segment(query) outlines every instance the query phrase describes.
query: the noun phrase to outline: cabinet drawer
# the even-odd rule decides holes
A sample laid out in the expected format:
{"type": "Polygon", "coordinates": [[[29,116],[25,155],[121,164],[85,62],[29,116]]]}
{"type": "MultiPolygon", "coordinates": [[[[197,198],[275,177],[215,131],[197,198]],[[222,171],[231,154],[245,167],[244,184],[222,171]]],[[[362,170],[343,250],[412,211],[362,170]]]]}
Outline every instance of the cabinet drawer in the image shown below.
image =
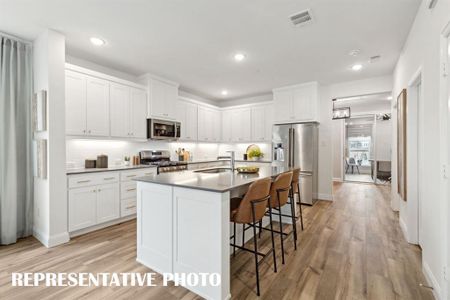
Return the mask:
{"type": "Polygon", "coordinates": [[[136,189],[137,185],[135,181],[129,181],[127,182],[122,182],[121,185],[121,199],[134,198],[136,197],[137,193],[136,194],[136,189]]]}
{"type": "Polygon", "coordinates": [[[122,171],[120,175],[120,178],[121,182],[130,181],[131,181],[135,178],[155,174],[157,173],[157,169],[155,168],[146,168],[142,169],[126,171],[122,171]]]}
{"type": "Polygon", "coordinates": [[[118,182],[119,176],[117,172],[100,172],[95,174],[91,173],[87,174],[72,175],[68,176],[68,185],[69,189],[81,187],[91,186],[95,185],[113,183],[118,182]]]}
{"type": "Polygon", "coordinates": [[[136,198],[131,198],[127,199],[121,200],[121,217],[123,217],[137,213],[136,212],[136,198]]]}

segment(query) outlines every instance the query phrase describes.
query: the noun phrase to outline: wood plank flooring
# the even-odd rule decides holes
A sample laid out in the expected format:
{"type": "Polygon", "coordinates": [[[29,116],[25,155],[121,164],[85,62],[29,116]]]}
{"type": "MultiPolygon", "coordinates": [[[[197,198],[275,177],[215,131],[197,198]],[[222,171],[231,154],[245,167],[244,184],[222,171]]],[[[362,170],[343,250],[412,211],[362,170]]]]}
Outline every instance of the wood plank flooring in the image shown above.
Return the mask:
{"type": "MultiPolygon", "coordinates": [[[[299,226],[299,248],[294,252],[291,237],[286,242],[286,264],[281,266],[281,257],[278,258],[279,269],[277,274],[273,272],[271,258],[266,259],[261,266],[261,299],[433,299],[431,291],[418,285],[426,282],[421,271],[421,251],[419,247],[410,245],[404,240],[398,222],[398,215],[390,209],[389,201],[390,193],[389,186],[377,186],[362,184],[345,183],[334,185],[334,202],[319,201],[312,207],[304,207],[305,229],[302,233],[299,226]]],[[[191,299],[201,298],[181,287],[114,287],[110,288],[80,287],[12,287],[10,283],[11,272],[145,272],[152,271],[135,261],[136,243],[136,221],[131,221],[75,238],[70,243],[50,249],[44,247],[32,237],[24,239],[13,245],[0,247],[0,299],[191,299]]],[[[233,299],[257,299],[255,292],[255,276],[253,256],[248,253],[239,253],[232,259],[231,270],[232,281],[231,286],[233,299]]],[[[265,232],[260,241],[263,252],[269,245],[269,233],[265,232]]],[[[156,283],[161,285],[161,277],[156,283]]]]}

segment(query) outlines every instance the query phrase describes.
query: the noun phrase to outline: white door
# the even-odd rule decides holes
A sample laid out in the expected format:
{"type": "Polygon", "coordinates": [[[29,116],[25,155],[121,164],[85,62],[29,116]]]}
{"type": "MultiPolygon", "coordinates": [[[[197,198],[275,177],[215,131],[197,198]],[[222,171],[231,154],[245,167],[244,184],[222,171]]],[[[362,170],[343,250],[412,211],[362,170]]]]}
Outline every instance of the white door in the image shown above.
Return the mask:
{"type": "Polygon", "coordinates": [[[139,89],[131,88],[131,98],[130,102],[131,110],[129,124],[131,137],[136,138],[145,139],[147,136],[147,120],[146,116],[147,108],[147,96],[145,91],[139,89]]]}
{"type": "Polygon", "coordinates": [[[108,81],[88,76],[87,79],[86,89],[87,99],[87,131],[88,135],[97,136],[109,136],[110,132],[109,131],[110,126],[109,117],[109,83],[108,81]]]}
{"type": "Polygon", "coordinates": [[[116,84],[111,84],[110,97],[110,106],[111,128],[111,136],[116,137],[130,137],[129,119],[130,109],[131,111],[130,103],[130,88],[124,85],[116,84]]]}
{"type": "Polygon", "coordinates": [[[275,91],[274,93],[275,115],[275,121],[278,122],[284,122],[292,120],[294,118],[293,111],[292,102],[293,94],[292,90],[282,90],[280,91],[275,91]]]}
{"type": "Polygon", "coordinates": [[[105,222],[116,219],[120,217],[120,207],[119,188],[119,184],[108,184],[104,185],[97,186],[97,224],[105,222]]]}
{"type": "Polygon", "coordinates": [[[222,114],[222,141],[227,142],[232,142],[232,111],[224,111],[222,114]]]}
{"type": "Polygon", "coordinates": [[[73,189],[69,190],[68,201],[69,205],[68,209],[69,213],[69,231],[71,232],[92,226],[96,224],[96,206],[97,192],[96,187],[86,187],[82,188],[73,189]]]}
{"type": "Polygon", "coordinates": [[[66,134],[71,135],[84,135],[86,132],[86,77],[82,74],[70,71],[66,71],[65,80],[65,107],[66,129],[66,134]]]}
{"type": "Polygon", "coordinates": [[[257,107],[253,107],[251,113],[251,121],[252,123],[251,128],[252,132],[251,137],[252,135],[252,141],[264,141],[265,139],[266,134],[265,117],[265,108],[264,106],[261,106],[257,107]]]}

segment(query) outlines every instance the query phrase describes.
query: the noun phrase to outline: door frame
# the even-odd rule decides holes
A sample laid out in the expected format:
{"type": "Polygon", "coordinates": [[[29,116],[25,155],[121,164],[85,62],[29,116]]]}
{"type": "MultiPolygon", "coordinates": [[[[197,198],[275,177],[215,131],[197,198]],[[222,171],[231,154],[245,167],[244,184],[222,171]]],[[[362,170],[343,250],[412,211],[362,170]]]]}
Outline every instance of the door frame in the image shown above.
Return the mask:
{"type": "Polygon", "coordinates": [[[441,208],[441,212],[442,228],[446,229],[442,231],[441,239],[443,242],[442,248],[443,258],[443,268],[446,269],[447,279],[443,281],[442,294],[442,298],[445,299],[450,295],[450,285],[448,282],[448,275],[450,263],[450,239],[448,236],[450,233],[450,221],[447,220],[450,216],[450,204],[447,202],[450,195],[450,187],[449,172],[448,168],[450,160],[450,74],[450,19],[441,32],[440,45],[440,62],[439,66],[440,82],[440,138],[441,142],[440,151],[441,171],[440,181],[441,208]]]}

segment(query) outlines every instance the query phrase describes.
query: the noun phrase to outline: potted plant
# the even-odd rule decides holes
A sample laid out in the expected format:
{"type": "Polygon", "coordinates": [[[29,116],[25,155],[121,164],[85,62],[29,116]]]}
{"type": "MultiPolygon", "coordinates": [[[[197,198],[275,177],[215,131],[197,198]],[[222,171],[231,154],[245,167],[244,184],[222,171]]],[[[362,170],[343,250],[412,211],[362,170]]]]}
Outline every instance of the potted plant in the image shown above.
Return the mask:
{"type": "Polygon", "coordinates": [[[125,156],[124,158],[125,166],[129,166],[130,164],[130,157],[129,156],[125,156]]]}
{"type": "Polygon", "coordinates": [[[251,160],[260,160],[263,156],[263,154],[259,148],[252,148],[248,153],[248,158],[251,160]]]}

